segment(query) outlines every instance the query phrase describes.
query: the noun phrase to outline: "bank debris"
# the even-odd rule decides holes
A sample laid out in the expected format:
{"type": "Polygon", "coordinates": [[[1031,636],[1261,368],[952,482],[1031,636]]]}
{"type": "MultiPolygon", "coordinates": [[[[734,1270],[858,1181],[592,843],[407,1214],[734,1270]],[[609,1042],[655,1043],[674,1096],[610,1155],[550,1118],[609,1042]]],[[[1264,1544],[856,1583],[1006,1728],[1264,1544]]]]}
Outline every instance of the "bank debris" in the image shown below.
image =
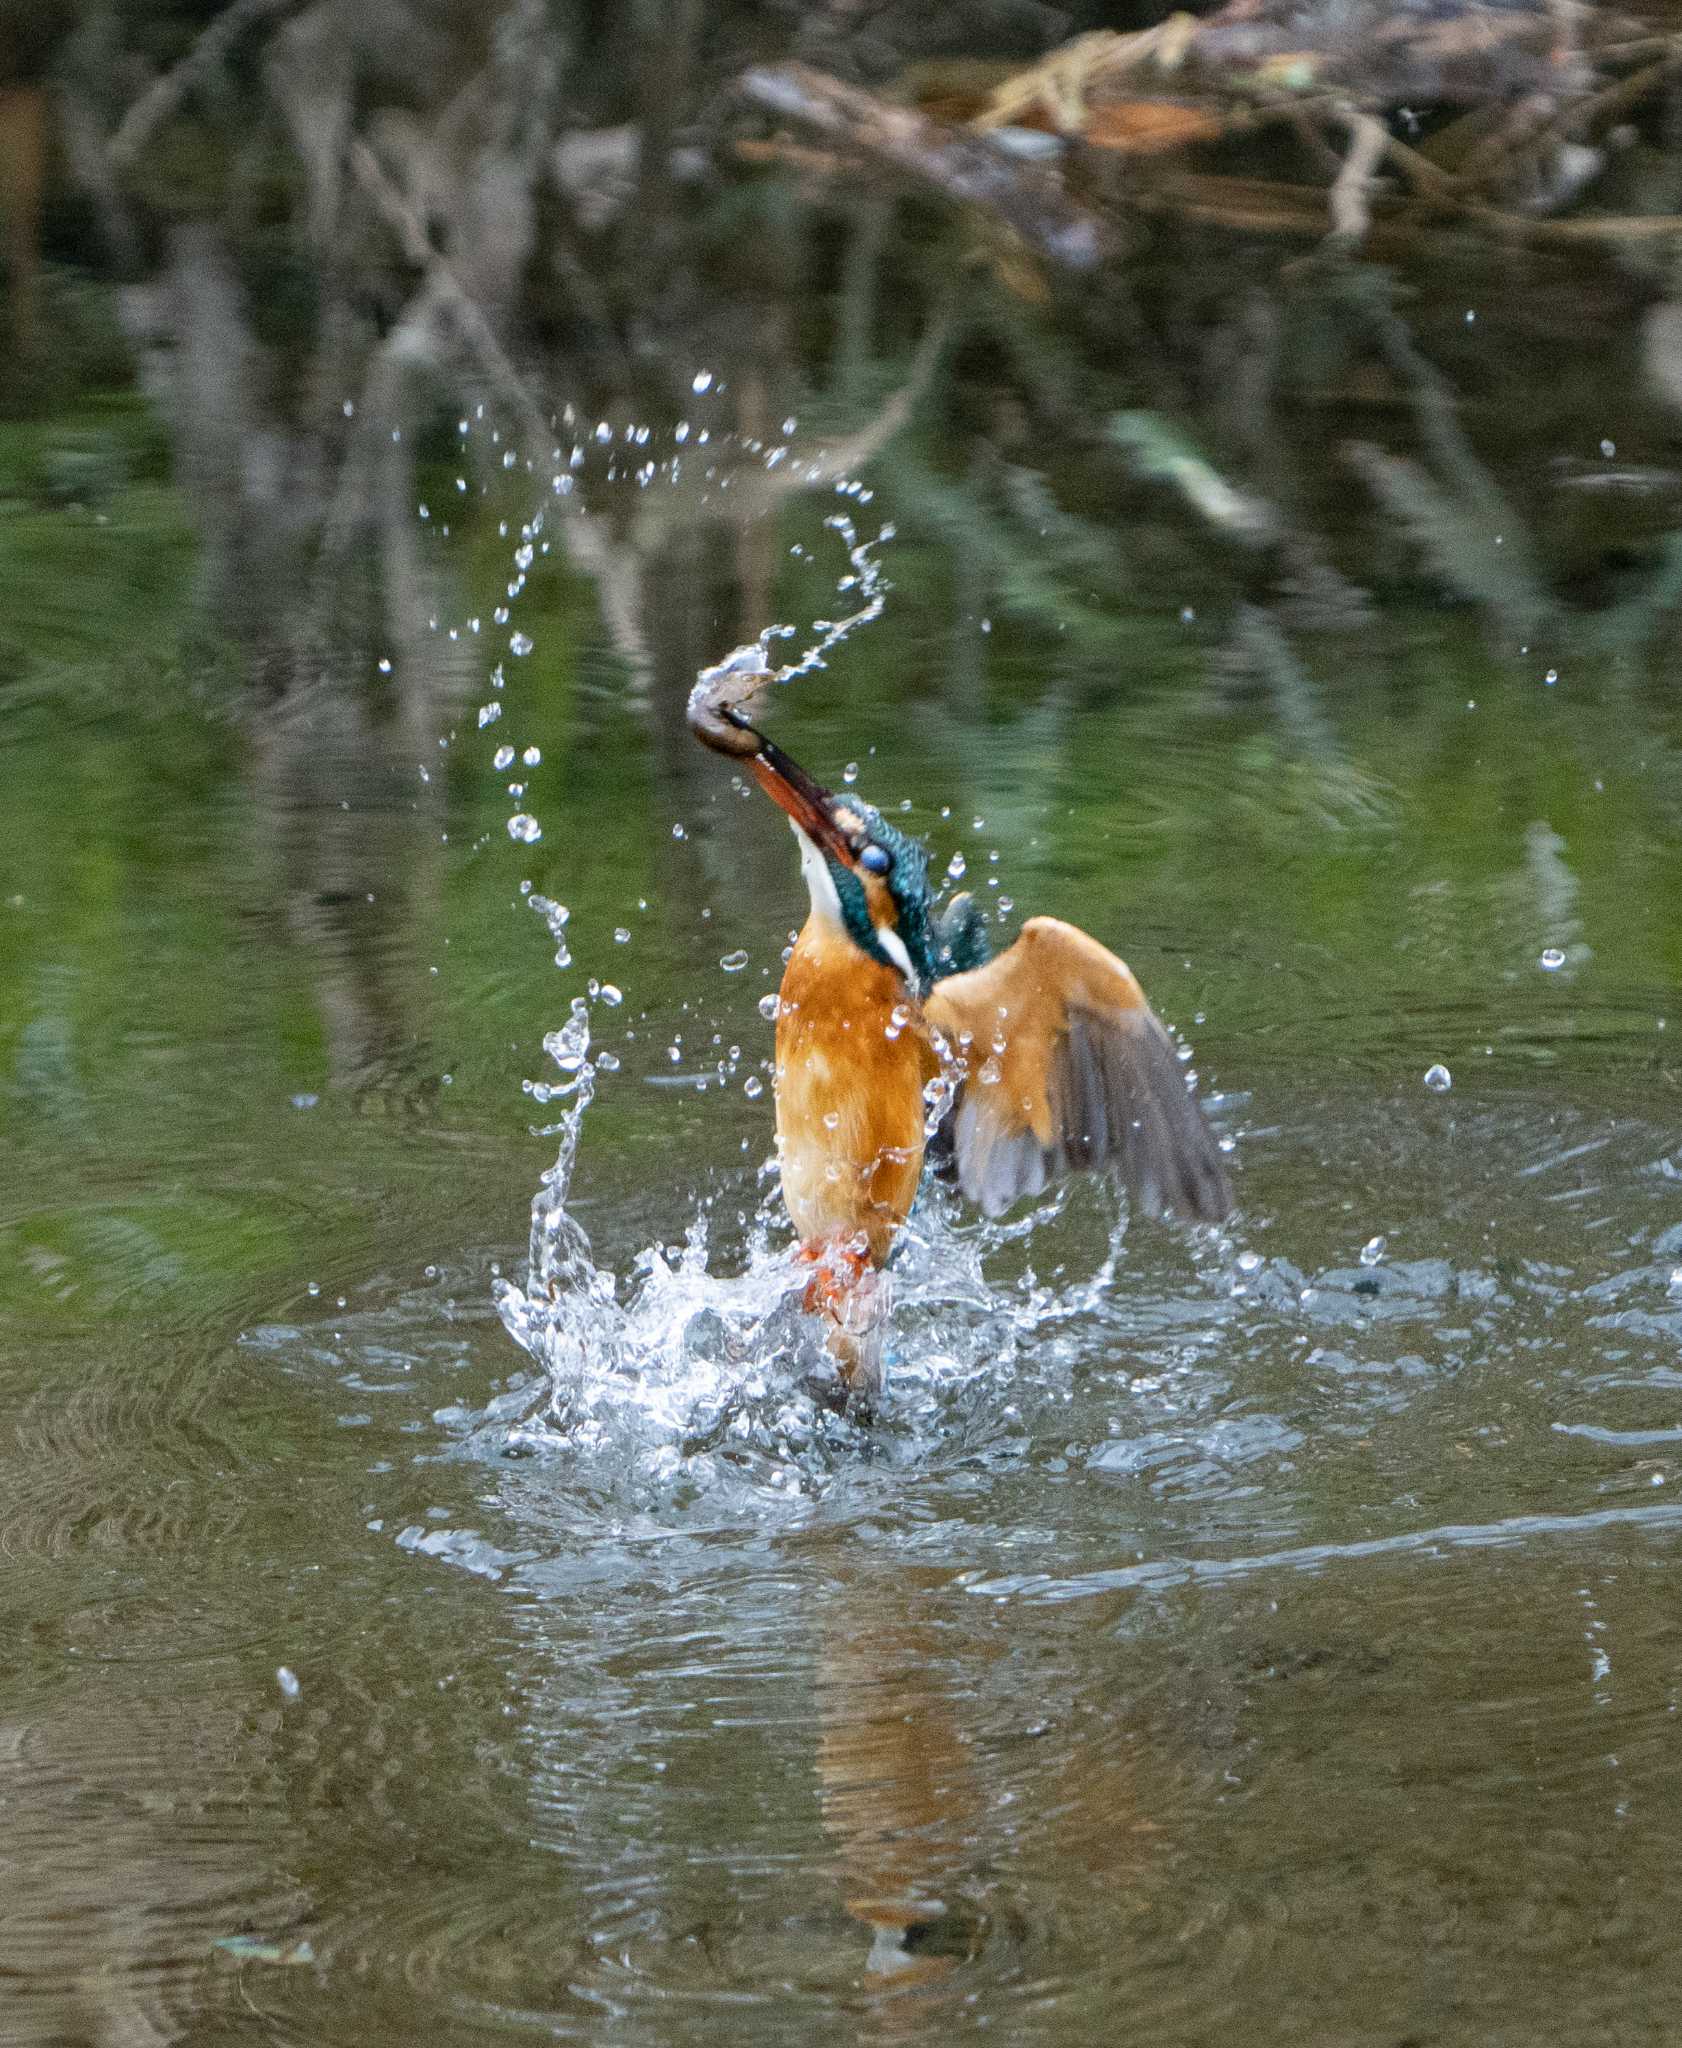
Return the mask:
{"type": "Polygon", "coordinates": [[[1529,242],[1612,246],[1682,237],[1682,212],[1630,210],[1614,168],[1650,123],[1666,138],[1682,73],[1682,34],[1580,0],[1410,0],[1399,6],[1356,0],[1235,0],[1211,16],[1176,13],[1147,30],[1082,34],[1023,70],[969,63],[920,67],[881,96],[800,63],[755,67],[738,80],[744,102],[776,118],[780,131],[738,144],[747,159],[791,161],[822,177],[872,177],[974,208],[1055,271],[1090,271],[1129,247],[1138,222],[1165,217],[1342,247],[1412,243],[1446,230],[1529,242]]]}

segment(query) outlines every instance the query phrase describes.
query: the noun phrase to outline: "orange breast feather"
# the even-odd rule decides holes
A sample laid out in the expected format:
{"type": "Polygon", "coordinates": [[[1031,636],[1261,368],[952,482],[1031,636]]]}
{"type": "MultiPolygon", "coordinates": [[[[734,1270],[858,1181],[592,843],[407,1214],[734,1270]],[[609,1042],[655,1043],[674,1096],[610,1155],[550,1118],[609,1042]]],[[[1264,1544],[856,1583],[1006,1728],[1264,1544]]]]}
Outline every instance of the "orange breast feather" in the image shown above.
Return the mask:
{"type": "Polygon", "coordinates": [[[883,1261],[916,1193],[923,1159],[923,1087],[933,1060],[894,970],[870,960],[827,921],[812,918],[800,934],[783,979],[776,1037],[776,1093],[779,1164],[785,1199],[803,1245],[812,1247],[862,1238],[874,1263],[883,1261]]]}

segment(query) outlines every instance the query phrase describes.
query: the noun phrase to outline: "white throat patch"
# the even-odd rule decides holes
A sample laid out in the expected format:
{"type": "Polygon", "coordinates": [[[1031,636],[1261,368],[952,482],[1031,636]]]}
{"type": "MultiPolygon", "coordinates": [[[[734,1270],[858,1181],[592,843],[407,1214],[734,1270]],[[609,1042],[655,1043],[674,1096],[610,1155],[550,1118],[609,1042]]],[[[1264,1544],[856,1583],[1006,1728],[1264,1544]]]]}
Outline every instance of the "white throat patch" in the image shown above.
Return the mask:
{"type": "Polygon", "coordinates": [[[840,930],[845,928],[838,894],[823,853],[798,824],[790,819],[790,826],[799,844],[802,872],[808,887],[813,914],[827,920],[840,930]]]}
{"type": "MultiPolygon", "coordinates": [[[[813,914],[845,933],[845,925],[838,893],[826,857],[799,825],[790,819],[791,827],[799,843],[802,871],[807,884],[813,914]]],[[[875,936],[883,952],[903,976],[911,989],[917,989],[917,977],[906,946],[896,931],[878,926],[875,936]]]]}

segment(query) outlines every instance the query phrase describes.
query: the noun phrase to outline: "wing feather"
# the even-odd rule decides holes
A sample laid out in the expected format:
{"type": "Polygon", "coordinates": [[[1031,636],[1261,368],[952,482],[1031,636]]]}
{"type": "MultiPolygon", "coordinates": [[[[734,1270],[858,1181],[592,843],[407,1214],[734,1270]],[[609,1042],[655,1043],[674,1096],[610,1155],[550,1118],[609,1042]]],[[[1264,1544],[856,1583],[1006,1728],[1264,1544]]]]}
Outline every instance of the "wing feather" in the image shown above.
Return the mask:
{"type": "Polygon", "coordinates": [[[925,1003],[925,1015],[957,1065],[958,1089],[948,1125],[957,1180],[964,1194],[991,1216],[1074,1171],[1117,1170],[1142,1208],[1195,1220],[1218,1221],[1230,1211],[1232,1198],[1221,1152],[1191,1092],[1175,1048],[1127,966],[1089,936],[1057,919],[1035,918],[998,960],[939,982],[925,1003]]]}

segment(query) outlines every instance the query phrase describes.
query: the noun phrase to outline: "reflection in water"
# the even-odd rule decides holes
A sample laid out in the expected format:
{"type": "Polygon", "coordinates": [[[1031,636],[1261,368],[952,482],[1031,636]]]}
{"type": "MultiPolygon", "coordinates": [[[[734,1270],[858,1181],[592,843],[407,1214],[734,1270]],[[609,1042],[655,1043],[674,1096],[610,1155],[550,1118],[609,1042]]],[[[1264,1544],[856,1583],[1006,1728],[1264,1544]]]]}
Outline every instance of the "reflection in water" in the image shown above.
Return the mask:
{"type": "Polygon", "coordinates": [[[960,1888],[982,1847],[984,1794],[955,1719],[961,1700],[975,1695],[974,1681],[961,1682],[956,1700],[943,1687],[934,1631],[907,1625],[898,1618],[917,1590],[911,1585],[872,1585],[864,1598],[858,1585],[833,1586],[821,1610],[815,1701],[819,1727],[817,1765],[824,1825],[835,1843],[845,1909],[873,1932],[866,1972],[900,1987],[934,1981],[956,1967],[974,1933],[960,1888]]]}

